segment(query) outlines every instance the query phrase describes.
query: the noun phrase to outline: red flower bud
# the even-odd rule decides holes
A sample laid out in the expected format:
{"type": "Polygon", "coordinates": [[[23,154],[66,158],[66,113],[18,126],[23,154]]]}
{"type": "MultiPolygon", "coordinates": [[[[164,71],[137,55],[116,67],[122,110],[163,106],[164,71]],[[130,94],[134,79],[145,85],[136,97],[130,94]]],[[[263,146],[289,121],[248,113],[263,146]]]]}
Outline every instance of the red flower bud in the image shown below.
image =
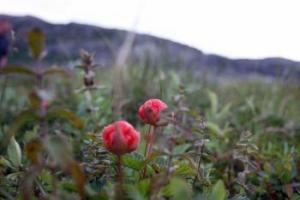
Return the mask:
{"type": "Polygon", "coordinates": [[[140,134],[139,132],[135,130],[133,126],[127,122],[121,120],[107,126],[103,129],[102,135],[103,143],[106,149],[110,151],[115,154],[120,155],[131,152],[137,149],[138,146],[140,141],[140,134]]]}
{"type": "Polygon", "coordinates": [[[50,102],[47,100],[42,100],[41,104],[41,108],[46,109],[48,109],[50,105],[50,102]]]}
{"type": "Polygon", "coordinates": [[[151,100],[147,100],[139,109],[139,116],[145,123],[156,126],[156,124],[159,120],[161,111],[162,111],[167,108],[167,105],[165,103],[158,99],[149,99],[151,100]]]}
{"type": "Polygon", "coordinates": [[[11,26],[9,22],[5,21],[0,21],[0,35],[3,35],[9,33],[11,30],[11,26]]]}

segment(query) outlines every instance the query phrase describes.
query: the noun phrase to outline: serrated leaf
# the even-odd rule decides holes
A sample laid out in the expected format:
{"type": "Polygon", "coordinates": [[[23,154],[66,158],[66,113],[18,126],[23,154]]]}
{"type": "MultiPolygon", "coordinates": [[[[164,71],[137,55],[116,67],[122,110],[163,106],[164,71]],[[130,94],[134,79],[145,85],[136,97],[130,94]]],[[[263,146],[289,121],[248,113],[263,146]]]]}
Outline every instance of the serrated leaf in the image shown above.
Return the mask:
{"type": "Polygon", "coordinates": [[[0,70],[0,75],[16,74],[21,75],[25,75],[34,76],[36,75],[34,71],[26,67],[22,66],[9,65],[4,68],[0,70]]]}
{"type": "Polygon", "coordinates": [[[216,182],[213,187],[211,194],[209,196],[209,200],[224,200],[226,196],[226,189],[224,184],[222,180],[220,180],[216,182]]]}
{"type": "Polygon", "coordinates": [[[79,129],[83,129],[84,125],[82,121],[76,114],[71,111],[67,109],[61,108],[63,109],[57,109],[52,111],[47,114],[47,118],[49,119],[54,118],[58,118],[66,120],[75,127],[79,129]]]}
{"type": "Polygon", "coordinates": [[[29,32],[27,36],[28,44],[31,55],[34,59],[39,59],[42,57],[44,49],[44,44],[45,36],[41,29],[36,27],[37,28],[34,28],[29,32]]]}
{"type": "Polygon", "coordinates": [[[22,156],[22,154],[20,146],[17,142],[14,137],[11,137],[7,150],[8,157],[10,161],[13,165],[13,166],[17,167],[21,166],[22,156]]]}

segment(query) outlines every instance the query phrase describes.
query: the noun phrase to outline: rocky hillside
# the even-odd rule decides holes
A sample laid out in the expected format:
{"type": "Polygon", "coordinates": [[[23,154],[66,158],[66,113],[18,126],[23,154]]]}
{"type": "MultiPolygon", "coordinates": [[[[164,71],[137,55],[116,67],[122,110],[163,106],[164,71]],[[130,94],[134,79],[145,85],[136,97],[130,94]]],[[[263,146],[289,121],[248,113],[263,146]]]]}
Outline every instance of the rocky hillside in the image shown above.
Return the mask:
{"type": "MultiPolygon", "coordinates": [[[[289,78],[293,77],[300,78],[300,63],[294,61],[281,58],[269,58],[257,60],[245,59],[231,59],[216,55],[206,54],[197,49],[168,40],[137,33],[131,54],[131,62],[141,62],[146,63],[152,66],[165,67],[178,67],[186,69],[196,70],[201,73],[211,72],[218,75],[241,75],[256,74],[273,77],[282,77],[289,78]]],[[[12,57],[11,61],[16,63],[21,62],[30,62],[26,47],[26,34],[31,27],[39,27],[46,33],[47,37],[46,43],[48,54],[46,61],[62,64],[68,61],[78,59],[78,51],[82,48],[95,53],[97,62],[103,65],[110,66],[113,62],[120,47],[127,35],[126,31],[114,29],[107,29],[99,27],[75,23],[63,24],[52,24],[31,16],[18,17],[14,16],[0,15],[0,20],[6,20],[11,22],[16,33],[16,43],[18,50],[12,57]]]]}

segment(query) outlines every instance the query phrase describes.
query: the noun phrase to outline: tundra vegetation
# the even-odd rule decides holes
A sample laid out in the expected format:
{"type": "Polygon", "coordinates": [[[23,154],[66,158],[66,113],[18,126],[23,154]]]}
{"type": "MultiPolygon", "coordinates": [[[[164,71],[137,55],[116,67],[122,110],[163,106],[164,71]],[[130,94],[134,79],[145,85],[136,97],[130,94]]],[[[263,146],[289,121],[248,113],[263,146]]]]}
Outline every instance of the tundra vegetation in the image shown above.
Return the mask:
{"type": "Polygon", "coordinates": [[[205,79],[196,75],[191,71],[177,71],[171,67],[167,68],[150,67],[145,63],[124,62],[121,57],[115,66],[103,68],[93,62],[93,54],[82,49],[78,55],[79,62],[72,62],[67,66],[51,66],[43,62],[46,50],[44,43],[45,35],[40,29],[34,28],[27,35],[28,49],[33,61],[31,66],[24,64],[2,66],[0,73],[0,199],[46,199],[131,199],[135,200],[152,199],[169,199],[180,200],[184,199],[233,200],[262,199],[300,199],[300,85],[296,82],[289,82],[278,78],[268,81],[264,79],[230,80],[205,79]]]}

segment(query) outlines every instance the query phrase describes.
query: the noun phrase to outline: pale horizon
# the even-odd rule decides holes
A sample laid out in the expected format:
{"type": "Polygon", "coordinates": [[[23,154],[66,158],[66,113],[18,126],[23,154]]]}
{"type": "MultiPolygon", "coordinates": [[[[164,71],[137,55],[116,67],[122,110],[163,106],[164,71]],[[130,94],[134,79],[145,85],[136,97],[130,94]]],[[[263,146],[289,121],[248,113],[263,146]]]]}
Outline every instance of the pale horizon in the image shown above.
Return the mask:
{"type": "Polygon", "coordinates": [[[35,0],[20,1],[20,0],[5,0],[1,3],[0,14],[23,16],[21,15],[29,15],[40,18],[51,23],[68,23],[73,22],[98,26],[106,28],[112,28],[129,30],[133,30],[142,33],[164,38],[190,46],[209,54],[215,54],[232,58],[247,58],[251,59],[273,57],[279,57],[296,60],[300,60],[300,46],[299,42],[300,32],[298,21],[300,14],[297,10],[299,7],[300,3],[295,0],[278,0],[276,1],[266,0],[262,2],[258,0],[247,1],[233,0],[224,1],[212,0],[161,1],[157,0],[148,1],[144,0],[112,1],[100,1],[87,0],[83,3],[78,1],[64,0],[55,0],[43,2],[35,0]]]}

